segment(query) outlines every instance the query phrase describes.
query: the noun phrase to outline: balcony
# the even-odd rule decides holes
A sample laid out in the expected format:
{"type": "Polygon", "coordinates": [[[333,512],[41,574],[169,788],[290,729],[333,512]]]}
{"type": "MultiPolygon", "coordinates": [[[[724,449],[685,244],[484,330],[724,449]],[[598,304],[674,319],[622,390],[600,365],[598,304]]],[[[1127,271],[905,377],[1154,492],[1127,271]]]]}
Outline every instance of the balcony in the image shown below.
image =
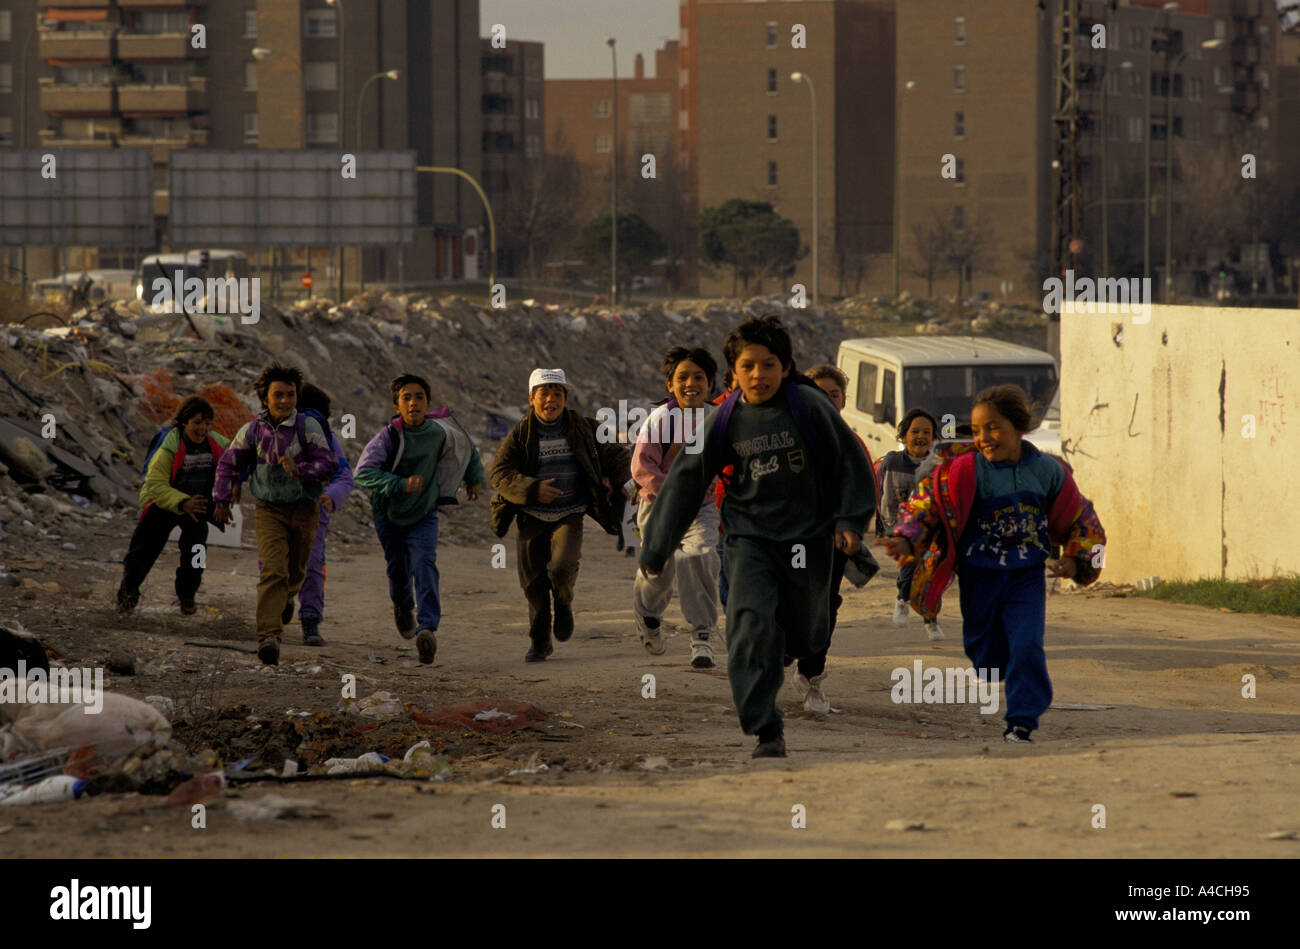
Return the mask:
{"type": "Polygon", "coordinates": [[[1258,40],[1252,37],[1235,39],[1232,41],[1230,58],[1234,65],[1243,66],[1253,66],[1258,64],[1260,60],[1260,48],[1258,40]]]}
{"type": "Polygon", "coordinates": [[[42,12],[50,8],[67,9],[103,9],[107,10],[110,6],[110,0],[39,0],[38,7],[42,12]]]}
{"type": "Polygon", "coordinates": [[[1260,0],[1233,0],[1232,7],[1232,16],[1236,17],[1257,18],[1261,16],[1261,4],[1260,0]]]}
{"type": "Polygon", "coordinates": [[[114,58],[115,44],[115,36],[111,30],[86,30],[82,31],[42,31],[39,35],[39,57],[45,61],[97,62],[109,63],[114,58]]]}
{"type": "Polygon", "coordinates": [[[113,85],[71,84],[58,83],[53,78],[39,78],[39,91],[40,109],[45,112],[58,114],[107,115],[115,112],[114,89],[113,85]]]}
{"type": "Polygon", "coordinates": [[[1234,112],[1252,114],[1259,109],[1259,94],[1256,88],[1234,92],[1231,97],[1231,107],[1234,112]]]}
{"type": "Polygon", "coordinates": [[[190,35],[185,33],[151,34],[119,33],[117,40],[117,58],[129,62],[161,62],[183,60],[202,54],[206,54],[206,50],[194,50],[190,43],[190,35]]]}
{"type": "Polygon", "coordinates": [[[485,113],[482,117],[482,129],[486,132],[514,132],[519,122],[517,115],[502,113],[485,113]]]}
{"type": "MultiPolygon", "coordinates": [[[[202,6],[207,0],[118,0],[117,5],[120,9],[135,10],[174,10],[182,4],[187,7],[202,6]]],[[[55,2],[56,6],[67,6],[67,4],[55,2]]]]}
{"type": "Polygon", "coordinates": [[[482,73],[482,89],[485,94],[503,94],[508,91],[509,85],[509,77],[503,73],[495,71],[482,73]]]}
{"type": "Polygon", "coordinates": [[[137,84],[118,86],[119,109],[124,113],[183,113],[207,110],[206,79],[202,77],[189,77],[187,85],[153,85],[137,84]]]}

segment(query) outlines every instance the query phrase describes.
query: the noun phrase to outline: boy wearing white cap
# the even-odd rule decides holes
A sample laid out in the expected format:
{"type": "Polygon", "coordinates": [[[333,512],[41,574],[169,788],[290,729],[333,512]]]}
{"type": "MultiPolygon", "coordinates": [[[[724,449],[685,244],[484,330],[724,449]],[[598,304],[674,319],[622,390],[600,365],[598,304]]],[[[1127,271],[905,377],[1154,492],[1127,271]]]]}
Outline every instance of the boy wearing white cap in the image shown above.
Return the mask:
{"type": "Polygon", "coordinates": [[[569,639],[574,629],[572,602],[581,554],[583,514],[590,514],[608,534],[617,534],[620,528],[611,503],[612,485],[620,486],[630,478],[630,451],[616,442],[600,443],[596,434],[599,423],[567,408],[568,382],[562,369],[535,369],[529,379],[529,412],[502,441],[491,471],[493,530],[502,538],[517,517],[519,579],[529,605],[531,647],[524,659],[529,662],[544,661],[553,651],[552,636],[561,643],[569,639]]]}

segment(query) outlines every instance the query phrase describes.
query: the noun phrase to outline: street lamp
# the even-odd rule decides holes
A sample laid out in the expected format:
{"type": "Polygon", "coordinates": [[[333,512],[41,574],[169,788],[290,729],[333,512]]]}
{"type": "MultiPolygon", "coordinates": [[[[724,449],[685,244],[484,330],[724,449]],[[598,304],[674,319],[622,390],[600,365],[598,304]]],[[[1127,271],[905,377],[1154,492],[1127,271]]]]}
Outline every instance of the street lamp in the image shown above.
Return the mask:
{"type": "Polygon", "coordinates": [[[356,150],[361,150],[362,140],[361,123],[364,94],[371,83],[379,79],[384,78],[395,81],[400,78],[400,70],[393,69],[377,73],[369,77],[363,84],[358,94],[355,142],[356,150]]]}
{"type": "Polygon", "coordinates": [[[339,144],[340,149],[345,148],[344,131],[344,33],[343,25],[344,15],[343,0],[324,0],[328,6],[336,7],[338,12],[336,26],[338,41],[337,89],[338,93],[337,119],[339,144]]]}
{"type": "MultiPolygon", "coordinates": [[[[900,245],[901,225],[901,188],[899,156],[900,152],[899,142],[900,134],[901,95],[896,93],[895,99],[893,172],[894,176],[893,189],[893,252],[893,294],[896,299],[900,292],[900,265],[901,249],[900,245]]],[[[903,90],[910,90],[916,86],[916,81],[908,80],[903,85],[903,90]]]]}
{"type": "Polygon", "coordinates": [[[610,36],[606,41],[611,50],[613,85],[613,134],[611,140],[611,266],[610,284],[611,305],[617,305],[617,159],[618,137],[618,111],[616,39],[610,36]]]}
{"type": "Polygon", "coordinates": [[[820,241],[819,220],[819,178],[817,114],[815,87],[811,77],[797,71],[791,74],[791,80],[797,83],[807,82],[811,97],[812,111],[813,195],[813,286],[812,297],[814,306],[818,305],[819,293],[819,245],[820,241]]]}

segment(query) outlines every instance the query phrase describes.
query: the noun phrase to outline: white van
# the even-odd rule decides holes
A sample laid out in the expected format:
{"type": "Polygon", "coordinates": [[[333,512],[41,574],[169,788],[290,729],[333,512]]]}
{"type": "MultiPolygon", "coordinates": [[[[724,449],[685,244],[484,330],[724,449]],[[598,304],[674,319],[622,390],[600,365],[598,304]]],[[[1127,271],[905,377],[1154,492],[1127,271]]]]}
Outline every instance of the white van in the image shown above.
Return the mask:
{"type": "Polygon", "coordinates": [[[844,340],[839,347],[836,365],[849,377],[843,418],[864,441],[874,459],[900,447],[896,432],[898,422],[910,408],[924,408],[945,425],[945,416],[952,416],[956,425],[970,424],[971,400],[983,387],[1011,383],[1018,385],[1029,395],[1035,419],[1044,423],[1027,437],[1040,451],[1061,457],[1057,367],[1050,353],[990,338],[932,336],[928,337],[881,337],[844,340]]]}
{"type": "Polygon", "coordinates": [[[34,282],[31,287],[31,298],[38,303],[68,301],[76,289],[86,281],[90,282],[86,288],[86,304],[95,305],[109,301],[119,301],[126,302],[134,298],[133,271],[116,269],[93,269],[80,271],[69,271],[59,276],[34,282]]]}
{"type": "Polygon", "coordinates": [[[154,281],[161,278],[171,282],[178,271],[183,274],[182,281],[192,278],[214,277],[219,279],[229,277],[243,278],[249,275],[248,257],[245,253],[235,250],[212,249],[207,251],[209,256],[206,270],[201,268],[203,250],[194,250],[183,253],[156,254],[145,257],[135,273],[135,297],[145,302],[146,308],[155,313],[169,312],[176,313],[183,312],[179,303],[153,305],[150,301],[154,291],[154,281]]]}

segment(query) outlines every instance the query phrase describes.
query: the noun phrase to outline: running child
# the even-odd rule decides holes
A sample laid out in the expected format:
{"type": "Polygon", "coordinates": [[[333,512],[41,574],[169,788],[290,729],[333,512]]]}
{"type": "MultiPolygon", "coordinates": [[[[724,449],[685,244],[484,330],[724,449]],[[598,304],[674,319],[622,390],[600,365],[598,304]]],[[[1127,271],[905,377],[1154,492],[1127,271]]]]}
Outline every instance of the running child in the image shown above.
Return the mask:
{"type": "Polygon", "coordinates": [[[197,611],[195,597],[202,580],[203,568],[194,565],[196,547],[206,546],[213,488],[218,463],[229,441],[211,428],[214,418],[213,406],[201,397],[193,396],[182,401],[163,440],[151,458],[139,494],[141,514],[123,562],[123,576],[116,596],[119,613],[130,613],[139,603],[140,588],[164,547],[173,529],[180,526],[180,558],[173,585],[183,615],[192,615],[197,611]]]}
{"type": "MultiPolygon", "coordinates": [[[[938,432],[937,419],[923,408],[913,408],[906,413],[897,428],[897,437],[905,449],[887,452],[881,460],[881,503],[878,515],[882,533],[890,534],[898,522],[899,508],[912,494],[918,483],[918,470],[927,459],[938,432]]],[[[901,566],[897,580],[897,594],[893,611],[893,622],[900,626],[906,625],[909,611],[909,593],[916,562],[911,562],[901,566]]],[[[925,621],[925,629],[931,641],[943,640],[944,636],[936,617],[925,621]]]]}
{"type": "Polygon", "coordinates": [[[256,502],[255,527],[261,566],[257,590],[256,618],[259,657],[264,664],[278,665],[282,627],[292,619],[293,598],[302,585],[320,520],[317,502],[338,464],[319,422],[296,410],[304,379],[300,370],[273,362],[264,367],[253,384],[264,411],[241,428],[219,460],[214,490],[216,524],[223,525],[231,519],[232,491],[247,480],[256,502]]]}
{"type": "MultiPolygon", "coordinates": [[[[390,389],[397,415],[367,443],[357,464],[356,482],[370,491],[374,525],[386,559],[389,590],[397,629],[402,638],[415,639],[420,663],[431,664],[437,653],[436,633],[442,617],[437,562],[439,483],[439,461],[451,436],[429,411],[431,388],[423,377],[405,373],[391,380],[390,389]]],[[[482,461],[471,441],[459,463],[465,463],[464,472],[457,471],[454,484],[463,482],[468,500],[475,501],[485,480],[482,461]]]]}
{"type": "MultiPolygon", "coordinates": [[[[666,650],[661,633],[662,618],[677,582],[682,613],[691,629],[691,665],[696,668],[713,668],[714,660],[711,635],[718,618],[717,594],[719,567],[718,510],[711,492],[705,498],[674,555],[666,560],[662,574],[649,576],[639,570],[634,581],[633,602],[635,623],[643,646],[651,655],[662,655],[666,650]]],[[[712,406],[707,401],[715,382],[717,365],[706,349],[674,345],[666,353],[661,367],[670,399],[654,409],[640,429],[632,455],[632,475],[641,490],[636,522],[643,533],[653,505],[674,460],[686,446],[703,447],[696,439],[697,429],[712,406]]]]}
{"type": "Polygon", "coordinates": [[[550,638],[565,643],[574,631],[572,604],[580,562],[584,513],[591,515],[609,535],[620,531],[610,498],[629,480],[630,451],[616,441],[602,442],[597,437],[598,422],[567,408],[568,383],[563,369],[535,369],[530,376],[528,388],[530,411],[501,442],[492,468],[492,526],[497,536],[502,538],[517,519],[518,576],[529,606],[529,633],[531,644],[524,661],[542,662],[555,651],[550,638]]]}
{"type": "Polygon", "coordinates": [[[1053,699],[1044,653],[1045,571],[1087,586],[1101,573],[1094,559],[1105,543],[1105,533],[1090,501],[1081,495],[1064,463],[1041,452],[1022,437],[1034,427],[1028,398],[1017,385],[1001,385],[982,390],[975,398],[971,417],[976,449],[946,460],[919,486],[906,503],[885,547],[901,563],[920,560],[911,584],[911,602],[920,611],[936,606],[941,593],[958,573],[964,649],[981,680],[999,672],[1006,685],[1005,742],[1027,742],[1053,699]],[[1051,557],[1054,545],[1062,546],[1060,559],[1051,557]]]}
{"type": "Polygon", "coordinates": [[[794,366],[790,337],[777,317],[747,319],[729,333],[723,350],[740,386],[704,424],[702,453],[681,453],[669,471],[646,525],[640,568],[650,577],[660,573],[693,523],[714,479],[729,462],[735,468],[722,508],[723,557],[731,584],[727,602],[728,673],[743,732],[758,737],[753,757],[785,757],[783,723],[776,702],[783,679],[783,655],[801,658],[824,652],[829,640],[830,586],[833,548],[855,554],[874,507],[874,487],[864,452],[829,401],[792,377],[794,366]]]}
{"type": "Polygon", "coordinates": [[[300,621],[305,646],[322,646],[326,644],[319,631],[324,608],[325,562],[325,541],[331,514],[343,505],[354,487],[353,471],[341,444],[329,425],[331,400],[325,392],[313,384],[304,384],[298,406],[301,411],[318,422],[325,432],[338,464],[338,469],[326,485],[319,499],[319,525],[308,563],[306,576],[298,595],[300,621]]]}

